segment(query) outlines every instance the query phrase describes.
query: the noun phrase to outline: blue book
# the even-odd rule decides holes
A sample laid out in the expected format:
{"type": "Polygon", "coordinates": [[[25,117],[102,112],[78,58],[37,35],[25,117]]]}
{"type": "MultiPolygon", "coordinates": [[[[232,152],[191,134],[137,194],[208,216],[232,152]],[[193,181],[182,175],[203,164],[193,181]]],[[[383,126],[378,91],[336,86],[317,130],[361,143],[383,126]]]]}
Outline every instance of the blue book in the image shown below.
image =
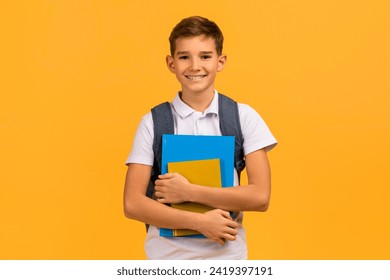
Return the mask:
{"type": "MultiPolygon", "coordinates": [[[[234,160],[235,136],[182,135],[163,134],[162,137],[162,160],[161,173],[164,174],[168,172],[168,162],[175,162],[195,160],[213,159],[218,158],[220,162],[221,177],[222,187],[230,187],[234,185],[234,160]]],[[[174,233],[172,229],[168,229],[160,228],[160,236],[169,237],[173,237],[174,233]]],[[[203,235],[198,235],[195,237],[203,237],[203,235]]]]}

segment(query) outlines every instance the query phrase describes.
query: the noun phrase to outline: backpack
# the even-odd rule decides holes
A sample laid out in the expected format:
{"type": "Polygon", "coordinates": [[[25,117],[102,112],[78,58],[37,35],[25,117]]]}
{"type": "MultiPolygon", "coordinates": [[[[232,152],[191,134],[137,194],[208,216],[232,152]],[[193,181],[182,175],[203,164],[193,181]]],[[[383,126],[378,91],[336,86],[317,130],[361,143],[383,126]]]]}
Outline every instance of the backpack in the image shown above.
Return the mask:
{"type": "MultiPolygon", "coordinates": [[[[239,179],[241,171],[245,168],[245,164],[243,148],[243,141],[244,141],[239,118],[238,107],[237,102],[226,96],[219,93],[219,98],[218,102],[219,110],[219,123],[222,135],[225,136],[235,136],[234,166],[238,174],[239,179]]],[[[155,181],[161,173],[162,149],[162,134],[174,134],[174,121],[171,106],[169,102],[164,102],[151,109],[154,127],[154,140],[153,144],[154,160],[151,176],[147,189],[146,195],[150,198],[154,199],[154,191],[155,181]]]]}

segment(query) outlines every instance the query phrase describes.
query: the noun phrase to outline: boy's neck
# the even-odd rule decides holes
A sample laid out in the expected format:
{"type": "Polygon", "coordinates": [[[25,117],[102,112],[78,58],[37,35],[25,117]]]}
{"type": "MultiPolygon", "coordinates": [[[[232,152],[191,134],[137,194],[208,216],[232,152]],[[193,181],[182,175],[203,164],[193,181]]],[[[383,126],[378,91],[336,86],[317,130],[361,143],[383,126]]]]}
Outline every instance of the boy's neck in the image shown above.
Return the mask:
{"type": "Polygon", "coordinates": [[[191,93],[189,94],[182,91],[179,94],[180,97],[182,101],[195,110],[199,112],[204,112],[210,105],[214,97],[214,90],[211,91],[197,94],[191,93]]]}

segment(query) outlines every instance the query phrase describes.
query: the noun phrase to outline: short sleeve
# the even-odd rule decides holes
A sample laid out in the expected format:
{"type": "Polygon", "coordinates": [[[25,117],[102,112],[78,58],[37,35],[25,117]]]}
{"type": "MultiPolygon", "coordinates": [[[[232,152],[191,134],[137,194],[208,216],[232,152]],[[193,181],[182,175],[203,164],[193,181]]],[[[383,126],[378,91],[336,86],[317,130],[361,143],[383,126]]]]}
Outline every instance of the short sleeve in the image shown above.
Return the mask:
{"type": "Polygon", "coordinates": [[[135,134],[131,151],[126,161],[126,164],[132,163],[136,163],[148,165],[153,166],[154,159],[153,146],[154,135],[153,126],[153,122],[151,113],[147,113],[142,119],[139,125],[135,134]]]}
{"type": "Polygon", "coordinates": [[[248,105],[238,103],[241,127],[244,139],[244,148],[243,146],[245,156],[254,151],[265,148],[267,152],[274,148],[277,144],[277,141],[264,121],[261,117],[253,108],[248,105]]]}

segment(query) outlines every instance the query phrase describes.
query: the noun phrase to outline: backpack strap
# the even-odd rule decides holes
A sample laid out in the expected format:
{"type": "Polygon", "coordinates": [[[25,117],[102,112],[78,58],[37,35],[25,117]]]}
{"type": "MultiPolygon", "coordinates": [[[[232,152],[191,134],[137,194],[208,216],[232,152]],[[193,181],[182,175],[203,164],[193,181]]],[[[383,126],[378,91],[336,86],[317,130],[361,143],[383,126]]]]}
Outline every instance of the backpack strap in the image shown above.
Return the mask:
{"type": "Polygon", "coordinates": [[[153,199],[154,191],[154,183],[155,181],[161,173],[162,151],[162,134],[174,134],[174,123],[172,111],[171,106],[169,102],[165,102],[151,109],[152,114],[154,129],[154,139],[153,144],[154,160],[151,177],[147,191],[147,196],[153,199]]]}
{"type": "MultiPolygon", "coordinates": [[[[174,134],[174,121],[171,106],[169,102],[165,102],[158,105],[151,109],[152,116],[154,128],[153,153],[154,151],[154,161],[152,169],[151,176],[146,192],[147,197],[155,199],[154,195],[155,191],[155,182],[161,173],[162,151],[162,134],[174,134]]],[[[149,227],[148,224],[145,224],[147,231],[149,227]]]]}
{"type": "Polygon", "coordinates": [[[244,140],[241,128],[238,109],[238,105],[235,101],[228,97],[224,95],[219,93],[219,122],[222,135],[227,136],[235,136],[235,143],[234,162],[239,178],[242,171],[245,167],[244,153],[243,148],[243,144],[244,140]]]}

